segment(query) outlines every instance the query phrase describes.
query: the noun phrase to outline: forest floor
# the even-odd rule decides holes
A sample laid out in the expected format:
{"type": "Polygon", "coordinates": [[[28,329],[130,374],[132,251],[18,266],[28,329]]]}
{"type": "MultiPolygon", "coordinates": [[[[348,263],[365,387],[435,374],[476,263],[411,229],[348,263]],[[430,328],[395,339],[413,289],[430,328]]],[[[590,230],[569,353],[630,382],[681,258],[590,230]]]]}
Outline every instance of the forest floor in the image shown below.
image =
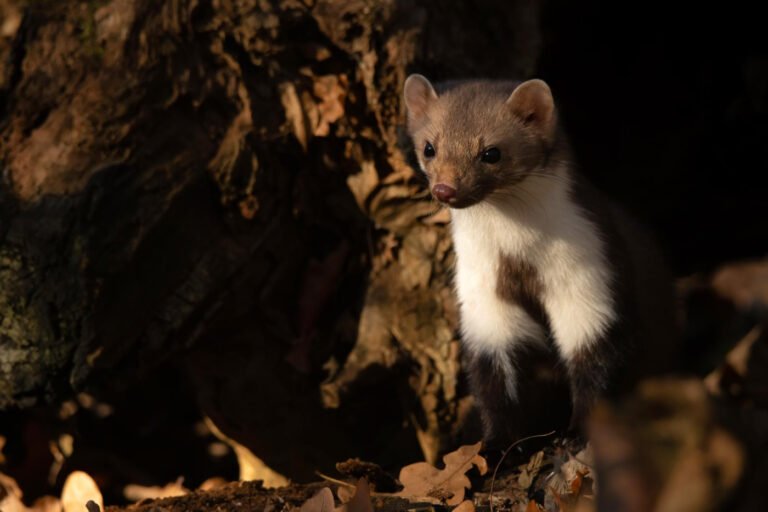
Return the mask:
{"type": "Polygon", "coordinates": [[[0,508],[3,512],[73,510],[145,511],[228,510],[368,511],[373,510],[401,510],[590,511],[606,507],[612,510],[759,510],[764,502],[768,448],[768,331],[765,314],[768,304],[768,262],[731,264],[708,276],[693,277],[679,283],[686,302],[688,338],[695,340],[701,368],[697,375],[645,381],[632,396],[618,404],[600,404],[588,422],[589,445],[564,440],[551,433],[520,441],[503,452],[484,452],[480,443],[460,447],[434,466],[420,461],[398,470],[354,459],[337,464],[335,474],[317,473],[317,482],[271,487],[269,471],[256,456],[202,419],[178,372],[169,367],[120,400],[107,404],[82,394],[58,408],[3,413],[0,435],[0,508]]]}

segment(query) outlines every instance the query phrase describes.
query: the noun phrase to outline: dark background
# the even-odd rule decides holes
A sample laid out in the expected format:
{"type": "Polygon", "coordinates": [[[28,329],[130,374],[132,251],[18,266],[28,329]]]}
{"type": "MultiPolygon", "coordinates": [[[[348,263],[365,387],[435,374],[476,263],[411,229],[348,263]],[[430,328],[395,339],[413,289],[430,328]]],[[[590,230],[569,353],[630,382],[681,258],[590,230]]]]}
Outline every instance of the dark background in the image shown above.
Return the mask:
{"type": "Polygon", "coordinates": [[[538,75],[551,83],[583,170],[654,228],[664,245],[672,265],[680,275],[711,269],[723,260],[764,256],[768,248],[765,177],[768,167],[768,40],[763,22],[766,13],[760,2],[699,3],[673,2],[554,2],[548,2],[543,12],[544,44],[538,75]]]}

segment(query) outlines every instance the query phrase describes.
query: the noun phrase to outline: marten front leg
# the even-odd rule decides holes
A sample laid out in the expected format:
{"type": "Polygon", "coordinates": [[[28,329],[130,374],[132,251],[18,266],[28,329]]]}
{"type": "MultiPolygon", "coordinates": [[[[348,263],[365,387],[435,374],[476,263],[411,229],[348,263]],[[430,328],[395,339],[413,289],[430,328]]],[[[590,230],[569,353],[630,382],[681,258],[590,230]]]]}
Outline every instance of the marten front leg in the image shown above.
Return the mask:
{"type": "Polygon", "coordinates": [[[466,354],[467,373],[471,391],[475,400],[475,405],[480,414],[483,425],[484,442],[486,447],[504,449],[509,442],[518,438],[520,434],[520,420],[522,416],[517,395],[517,377],[511,354],[507,351],[502,350],[497,352],[478,352],[466,354]]]}
{"type": "Polygon", "coordinates": [[[618,363],[611,345],[606,339],[602,339],[589,346],[580,348],[570,356],[567,362],[572,404],[572,411],[569,429],[573,432],[582,432],[585,422],[597,400],[613,394],[618,390],[608,390],[609,383],[615,383],[618,363]]]}
{"type": "Polygon", "coordinates": [[[484,424],[486,447],[505,449],[513,442],[527,436],[546,433],[553,430],[561,432],[565,430],[570,413],[570,402],[568,392],[568,381],[557,353],[544,342],[527,342],[501,352],[468,354],[468,372],[471,388],[484,424]]]}

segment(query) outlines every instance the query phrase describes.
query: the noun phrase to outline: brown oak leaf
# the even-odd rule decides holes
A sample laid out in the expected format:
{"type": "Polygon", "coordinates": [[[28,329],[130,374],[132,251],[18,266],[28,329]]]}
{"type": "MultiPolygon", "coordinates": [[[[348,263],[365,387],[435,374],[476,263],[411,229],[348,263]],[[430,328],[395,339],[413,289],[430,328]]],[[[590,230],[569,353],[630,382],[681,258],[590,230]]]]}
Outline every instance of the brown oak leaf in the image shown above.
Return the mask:
{"type": "Polygon", "coordinates": [[[465,491],[470,487],[470,482],[465,473],[473,466],[477,467],[481,475],[486,473],[488,468],[486,460],[479,454],[481,443],[464,446],[444,456],[445,469],[438,469],[429,464],[424,462],[412,464],[402,468],[399,479],[405,488],[395,495],[412,500],[416,499],[439,504],[458,505],[464,500],[465,491]]]}

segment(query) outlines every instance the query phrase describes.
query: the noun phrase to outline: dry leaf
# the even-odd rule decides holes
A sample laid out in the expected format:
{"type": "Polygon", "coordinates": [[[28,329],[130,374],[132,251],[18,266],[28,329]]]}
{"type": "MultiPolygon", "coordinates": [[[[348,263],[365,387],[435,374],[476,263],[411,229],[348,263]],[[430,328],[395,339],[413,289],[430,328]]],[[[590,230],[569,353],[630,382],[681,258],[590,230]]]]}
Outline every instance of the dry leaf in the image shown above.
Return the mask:
{"type": "Polygon", "coordinates": [[[455,508],[454,508],[452,512],[475,512],[475,507],[473,502],[469,500],[466,500],[461,503],[455,508]]]}
{"type": "Polygon", "coordinates": [[[216,426],[210,418],[206,417],[204,421],[209,430],[219,439],[227,444],[232,448],[236,455],[240,469],[239,480],[244,481],[261,480],[266,488],[282,487],[288,485],[289,481],[286,477],[270,468],[259,458],[252,453],[248,448],[238,443],[221,432],[216,426]]]}
{"type": "Polygon", "coordinates": [[[328,487],[324,487],[311,498],[309,499],[300,507],[299,512],[335,512],[335,504],[332,492],[328,487]]]}
{"type": "Polygon", "coordinates": [[[719,296],[731,301],[739,308],[747,310],[755,304],[768,304],[768,260],[760,261],[747,261],[729,264],[718,270],[712,278],[712,286],[719,296]]]}
{"type": "Polygon", "coordinates": [[[14,479],[4,474],[0,473],[0,506],[0,512],[62,512],[62,505],[58,498],[51,496],[44,496],[37,499],[29,509],[24,505],[22,500],[23,494],[20,488],[14,479]]]}
{"type": "Polygon", "coordinates": [[[556,463],[555,466],[557,469],[548,480],[548,484],[557,491],[560,495],[571,495],[578,496],[583,482],[584,477],[590,475],[593,462],[592,450],[590,445],[586,445],[588,446],[575,455],[567,455],[568,459],[560,464],[556,463]]]}
{"type": "Polygon", "coordinates": [[[405,488],[394,495],[410,499],[416,499],[436,503],[445,503],[449,505],[457,505],[463,501],[466,489],[470,488],[470,482],[465,474],[474,464],[483,475],[487,472],[487,462],[479,454],[481,443],[473,445],[463,446],[457,450],[442,457],[445,464],[445,469],[438,469],[427,463],[420,463],[412,464],[403,468],[400,473],[399,479],[405,488]]]}
{"type": "Polygon", "coordinates": [[[0,473],[0,486],[4,491],[4,497],[0,501],[0,511],[5,512],[27,512],[28,509],[26,508],[21,500],[23,494],[15,480],[7,475],[0,473]]]}
{"type": "Polygon", "coordinates": [[[559,511],[565,511],[567,506],[567,502],[563,498],[557,491],[556,489],[550,486],[549,489],[551,495],[559,511]]]}
{"type": "Polygon", "coordinates": [[[578,473],[576,478],[571,482],[570,481],[570,486],[571,494],[578,496],[582,488],[583,483],[583,479],[585,475],[581,473],[578,473]]]}
{"type": "Polygon", "coordinates": [[[357,483],[354,494],[349,501],[336,509],[335,512],[373,512],[373,506],[371,502],[370,490],[368,482],[366,478],[360,478],[357,483]]]}
{"type": "Polygon", "coordinates": [[[757,326],[745,335],[727,354],[723,363],[704,378],[704,382],[705,386],[710,393],[717,395],[721,395],[723,390],[723,386],[726,381],[723,376],[728,375],[728,381],[736,380],[742,382],[747,375],[748,365],[754,345],[758,342],[763,334],[761,327],[757,326]]]}
{"type": "Polygon", "coordinates": [[[204,481],[198,488],[198,490],[207,491],[216,489],[222,487],[228,483],[227,480],[221,477],[211,477],[204,481]]]}
{"type": "Polygon", "coordinates": [[[123,491],[124,496],[127,500],[136,502],[146,499],[155,499],[187,495],[190,491],[182,486],[183,478],[179,478],[174,482],[169,483],[163,487],[157,486],[144,486],[132,484],[126,485],[123,491]]]}
{"type": "Polygon", "coordinates": [[[62,505],[64,512],[83,512],[88,501],[92,501],[98,505],[100,509],[104,508],[102,495],[96,483],[87,473],[80,471],[75,471],[67,477],[63,487],[61,499],[62,505]]]}
{"type": "MultiPolygon", "coordinates": [[[[39,498],[33,503],[32,507],[28,509],[31,512],[61,512],[63,509],[61,501],[57,498],[53,496],[44,496],[39,498]]],[[[0,510],[4,510],[1,506],[0,510]]]]}
{"type": "Polygon", "coordinates": [[[530,500],[526,508],[526,512],[541,512],[541,508],[536,501],[532,500],[530,500]]]}
{"type": "Polygon", "coordinates": [[[339,486],[336,493],[339,500],[342,504],[348,503],[353,497],[355,491],[345,486],[339,486]]]}
{"type": "Polygon", "coordinates": [[[520,467],[521,471],[520,475],[518,477],[518,484],[521,489],[529,489],[540,470],[544,459],[544,451],[539,451],[530,458],[529,462],[525,465],[520,467]]]}

